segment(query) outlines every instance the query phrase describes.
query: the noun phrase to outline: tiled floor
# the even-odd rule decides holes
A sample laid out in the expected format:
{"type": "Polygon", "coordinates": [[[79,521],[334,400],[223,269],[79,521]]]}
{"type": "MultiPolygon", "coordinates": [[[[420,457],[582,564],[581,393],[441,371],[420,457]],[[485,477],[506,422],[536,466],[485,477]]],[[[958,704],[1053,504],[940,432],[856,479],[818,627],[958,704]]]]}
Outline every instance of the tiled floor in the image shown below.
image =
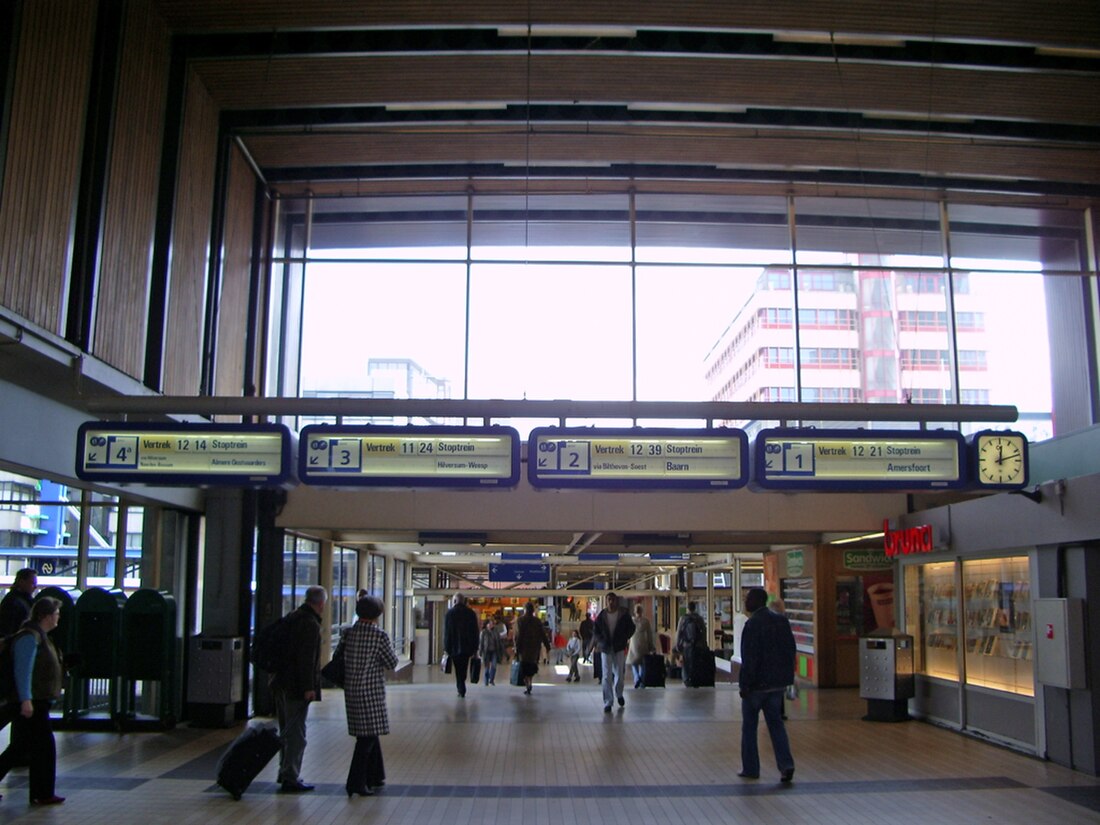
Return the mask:
{"type": "Polygon", "coordinates": [[[472,686],[465,700],[457,698],[452,682],[434,668],[417,667],[412,683],[388,686],[392,733],[382,739],[389,784],[377,797],[347,799],[342,788],[354,741],[345,732],[342,694],[333,690],[311,710],[303,779],[318,784],[316,792],[294,797],[274,793],[275,761],[267,767],[239,803],[212,784],[216,759],[239,730],[193,729],[183,724],[169,733],[59,733],[59,793],[69,799],[62,807],[28,809],[24,772],[14,771],[1,785],[0,822],[63,822],[67,825],[197,825],[295,823],[322,825],[362,818],[371,823],[523,823],[527,825],[686,823],[841,823],[851,825],[903,823],[1100,823],[1100,780],[920,722],[890,724],[861,721],[865,708],[855,690],[807,691],[787,709],[797,772],[792,786],[780,785],[761,725],[762,779],[738,780],[740,715],[735,685],[693,690],[672,683],[665,689],[627,690],[625,709],[604,715],[598,685],[590,679],[575,685],[545,667],[530,698],[501,678],[497,687],[472,686]]]}

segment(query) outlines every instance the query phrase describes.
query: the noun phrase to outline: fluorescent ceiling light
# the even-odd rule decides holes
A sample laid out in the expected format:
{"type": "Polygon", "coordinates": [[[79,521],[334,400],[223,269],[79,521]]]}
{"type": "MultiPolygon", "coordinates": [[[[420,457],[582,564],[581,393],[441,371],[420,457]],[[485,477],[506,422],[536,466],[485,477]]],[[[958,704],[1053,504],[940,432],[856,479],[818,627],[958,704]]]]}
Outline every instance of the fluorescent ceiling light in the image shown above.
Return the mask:
{"type": "Polygon", "coordinates": [[[516,161],[504,161],[502,165],[506,167],[522,168],[531,167],[561,167],[565,168],[580,167],[604,168],[612,166],[610,162],[600,161],[564,160],[560,159],[550,159],[546,160],[516,161]]]}
{"type": "Polygon", "coordinates": [[[1081,48],[1065,47],[1036,47],[1034,52],[1038,55],[1049,56],[1083,58],[1100,58],[1100,49],[1081,48]]]}
{"type": "Polygon", "coordinates": [[[501,102],[477,101],[426,101],[424,102],[403,102],[389,103],[384,106],[387,111],[439,111],[462,110],[507,110],[507,103],[501,102]]]}
{"type": "Polygon", "coordinates": [[[965,123],[972,123],[974,119],[968,116],[921,113],[909,111],[867,110],[861,113],[864,117],[875,118],[926,121],[965,123]]]}
{"type": "Polygon", "coordinates": [[[716,104],[680,102],[639,102],[627,104],[627,110],[650,111],[686,112],[710,112],[733,113],[743,113],[747,112],[747,107],[731,104],[716,104]]]}
{"type": "Polygon", "coordinates": [[[805,43],[812,44],[829,44],[895,47],[903,47],[906,42],[904,38],[889,37],[878,35],[873,35],[811,31],[789,31],[773,33],[772,37],[775,42],[805,43]]]}
{"type": "Polygon", "coordinates": [[[623,26],[601,26],[597,25],[587,26],[543,24],[529,26],[521,25],[502,26],[498,28],[498,35],[502,37],[525,37],[529,34],[534,37],[573,37],[616,38],[634,39],[637,35],[637,29],[623,26]]]}
{"type": "Polygon", "coordinates": [[[880,538],[884,537],[884,532],[880,531],[879,532],[871,533],[839,539],[832,540],[828,543],[834,545],[839,545],[880,538]]]}

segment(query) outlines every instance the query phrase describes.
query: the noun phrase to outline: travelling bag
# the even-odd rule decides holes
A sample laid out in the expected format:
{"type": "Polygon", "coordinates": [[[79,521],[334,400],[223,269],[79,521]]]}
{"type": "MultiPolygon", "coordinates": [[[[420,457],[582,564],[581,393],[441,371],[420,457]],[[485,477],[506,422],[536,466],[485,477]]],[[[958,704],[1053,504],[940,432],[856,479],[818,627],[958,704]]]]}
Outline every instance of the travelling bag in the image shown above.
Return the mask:
{"type": "Polygon", "coordinates": [[[474,656],[469,659],[468,672],[469,681],[474,684],[478,682],[481,671],[481,660],[479,656],[474,656]]]}
{"type": "Polygon", "coordinates": [[[524,686],[521,663],[517,658],[511,662],[509,683],[515,686],[524,686]]]}
{"type": "Polygon", "coordinates": [[[664,657],[659,654],[645,654],[643,661],[643,684],[647,687],[665,687],[666,679],[666,665],[664,657]]]}
{"type": "Polygon", "coordinates": [[[222,755],[217,764],[217,784],[231,794],[238,801],[254,779],[280,750],[280,739],[276,727],[272,724],[249,725],[245,730],[228,748],[222,755]]]}
{"type": "Polygon", "coordinates": [[[693,671],[691,675],[691,687],[715,687],[715,657],[712,650],[704,648],[698,648],[693,651],[693,671]]]}
{"type": "Polygon", "coordinates": [[[593,673],[593,678],[598,681],[602,681],[602,654],[598,651],[594,651],[592,655],[593,673]]]}

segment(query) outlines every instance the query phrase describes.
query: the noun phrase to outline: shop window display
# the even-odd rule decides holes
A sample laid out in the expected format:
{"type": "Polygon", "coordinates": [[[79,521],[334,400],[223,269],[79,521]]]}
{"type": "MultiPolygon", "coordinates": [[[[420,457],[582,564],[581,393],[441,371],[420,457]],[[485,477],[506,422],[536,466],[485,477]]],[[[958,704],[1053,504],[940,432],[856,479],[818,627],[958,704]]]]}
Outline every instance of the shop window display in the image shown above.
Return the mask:
{"type": "Polygon", "coordinates": [[[963,605],[965,621],[965,659],[968,684],[992,688],[1028,696],[1034,696],[1033,638],[1028,560],[1026,556],[963,562],[963,605]]]}
{"type": "Polygon", "coordinates": [[[958,602],[955,579],[955,564],[950,562],[908,566],[905,571],[906,607],[905,619],[907,632],[914,637],[916,655],[915,672],[929,676],[954,681],[958,681],[958,602]]]}

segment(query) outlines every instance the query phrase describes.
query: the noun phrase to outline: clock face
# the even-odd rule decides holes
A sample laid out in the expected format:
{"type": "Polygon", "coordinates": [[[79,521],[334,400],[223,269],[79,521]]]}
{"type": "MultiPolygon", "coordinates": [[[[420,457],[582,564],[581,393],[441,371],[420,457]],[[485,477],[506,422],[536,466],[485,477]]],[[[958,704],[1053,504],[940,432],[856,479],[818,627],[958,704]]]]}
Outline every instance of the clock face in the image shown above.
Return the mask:
{"type": "Polygon", "coordinates": [[[981,483],[991,485],[1009,485],[1023,483],[1025,478],[1025,439],[1020,435],[1004,434],[988,434],[980,436],[977,443],[978,478],[981,483]]]}

